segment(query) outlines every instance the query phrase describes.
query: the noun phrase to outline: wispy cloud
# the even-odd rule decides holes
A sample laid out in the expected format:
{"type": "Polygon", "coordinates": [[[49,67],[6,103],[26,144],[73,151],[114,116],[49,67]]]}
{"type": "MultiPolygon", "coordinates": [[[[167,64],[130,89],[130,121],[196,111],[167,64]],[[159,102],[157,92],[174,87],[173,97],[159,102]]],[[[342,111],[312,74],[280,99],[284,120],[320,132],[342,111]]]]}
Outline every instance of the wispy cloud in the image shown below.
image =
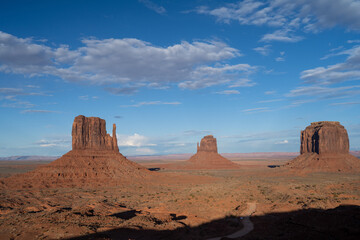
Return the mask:
{"type": "MultiPolygon", "coordinates": [[[[14,95],[12,96],[20,95],[37,96],[52,96],[48,94],[43,92],[32,92],[26,91],[22,88],[0,88],[0,94],[7,95],[14,95]]],[[[1,69],[1,64],[0,67],[1,69]]]]}
{"type": "Polygon", "coordinates": [[[27,101],[23,101],[15,99],[12,99],[12,101],[7,103],[4,103],[0,106],[10,108],[31,108],[36,106],[36,105],[31,103],[27,101]]]}
{"type": "Polygon", "coordinates": [[[103,89],[115,95],[131,95],[137,92],[138,92],[139,88],[140,87],[124,87],[120,88],[116,87],[108,87],[103,89]]]}
{"type": "Polygon", "coordinates": [[[271,49],[271,45],[266,45],[262,47],[259,47],[253,48],[253,50],[264,56],[268,56],[270,54],[271,50],[270,47],[271,49]]]}
{"type": "Polygon", "coordinates": [[[169,102],[155,101],[143,101],[145,102],[136,103],[138,104],[127,105],[123,105],[120,107],[140,107],[150,105],[179,105],[182,103],[180,102],[176,102],[178,101],[173,102],[169,102]]]}
{"type": "Polygon", "coordinates": [[[271,100],[266,100],[258,101],[258,103],[268,103],[275,102],[284,101],[284,99],[269,99],[271,100]]]}
{"type": "Polygon", "coordinates": [[[360,3],[355,0],[339,0],[335,1],[327,0],[323,1],[303,0],[288,0],[274,1],[268,0],[264,1],[254,0],[246,0],[235,3],[225,3],[216,8],[211,9],[206,6],[202,6],[195,9],[197,13],[216,17],[217,21],[228,23],[235,21],[242,25],[268,26],[276,28],[284,27],[296,29],[300,28],[304,31],[311,31],[315,32],[325,28],[330,28],[336,26],[343,26],[350,30],[360,30],[360,17],[358,13],[360,12],[360,3]]]}
{"type": "Polygon", "coordinates": [[[30,109],[28,110],[24,110],[20,113],[25,113],[23,114],[30,113],[61,113],[57,111],[47,110],[40,110],[30,109]]]}
{"type": "Polygon", "coordinates": [[[266,34],[262,37],[260,41],[263,42],[277,41],[284,42],[292,42],[292,43],[301,41],[304,38],[302,37],[293,35],[290,31],[286,30],[276,30],[276,31],[272,33],[266,34]]]}
{"type": "Polygon", "coordinates": [[[356,43],[360,43],[360,40],[348,40],[347,43],[351,44],[356,43]]]}
{"type": "Polygon", "coordinates": [[[143,4],[148,8],[154,11],[159,14],[164,14],[166,13],[166,9],[162,6],[160,6],[149,0],[138,0],[139,2],[143,4]]]}
{"type": "Polygon", "coordinates": [[[57,48],[47,46],[42,43],[36,43],[30,38],[20,38],[0,31],[0,72],[23,74],[30,77],[41,75],[48,75],[55,76],[67,81],[109,86],[104,89],[114,94],[133,94],[141,87],[165,88],[176,83],[180,88],[197,89],[222,84],[231,84],[240,78],[247,77],[255,71],[257,67],[246,64],[237,64],[233,65],[227,64],[223,61],[243,56],[239,50],[231,47],[220,41],[205,41],[183,42],[165,47],[155,46],[150,43],[138,39],[130,38],[116,39],[112,38],[99,40],[94,38],[88,38],[82,39],[83,46],[73,50],[69,50],[69,46],[63,45],[57,48]]]}
{"type": "Polygon", "coordinates": [[[268,95],[272,95],[276,93],[276,91],[266,91],[265,94],[268,95]]]}
{"type": "Polygon", "coordinates": [[[235,81],[229,85],[230,88],[245,87],[251,87],[257,84],[253,81],[249,79],[245,78],[240,78],[242,79],[239,79],[235,81]]]}
{"type": "Polygon", "coordinates": [[[278,57],[274,59],[276,60],[274,61],[281,62],[286,60],[282,57],[278,57]]]}
{"type": "Polygon", "coordinates": [[[360,46],[356,46],[352,48],[341,52],[335,55],[348,55],[347,59],[343,62],[332,65],[325,67],[319,67],[312,69],[306,70],[301,73],[301,79],[306,83],[315,83],[330,84],[342,82],[352,80],[360,80],[360,46]]]}
{"type": "Polygon", "coordinates": [[[216,92],[217,94],[230,95],[235,94],[239,94],[241,93],[237,90],[224,90],[222,91],[216,92]]]}
{"type": "Polygon", "coordinates": [[[333,103],[329,105],[336,106],[351,105],[356,105],[360,104],[360,102],[342,102],[338,103],[333,103]]]}
{"type": "Polygon", "coordinates": [[[267,107],[261,107],[259,108],[255,108],[242,110],[242,112],[249,113],[254,113],[267,112],[271,110],[267,107]]]}
{"type": "Polygon", "coordinates": [[[206,135],[211,134],[211,131],[207,130],[186,130],[188,131],[184,131],[183,134],[186,136],[202,136],[206,135]]]}
{"type": "Polygon", "coordinates": [[[337,98],[346,96],[350,97],[352,95],[359,94],[360,92],[360,85],[341,87],[315,86],[312,85],[310,86],[299,87],[295,89],[290,91],[286,96],[289,97],[310,96],[314,96],[318,98],[327,98],[325,99],[337,98]]]}
{"type": "Polygon", "coordinates": [[[70,148],[71,146],[71,138],[70,136],[68,137],[59,137],[47,139],[42,139],[36,142],[35,141],[35,145],[37,145],[43,148],[56,147],[66,148],[70,148]]]}
{"type": "Polygon", "coordinates": [[[96,100],[99,98],[96,96],[92,96],[85,95],[77,97],[81,100],[87,101],[88,100],[93,99],[91,100],[96,100]]]}

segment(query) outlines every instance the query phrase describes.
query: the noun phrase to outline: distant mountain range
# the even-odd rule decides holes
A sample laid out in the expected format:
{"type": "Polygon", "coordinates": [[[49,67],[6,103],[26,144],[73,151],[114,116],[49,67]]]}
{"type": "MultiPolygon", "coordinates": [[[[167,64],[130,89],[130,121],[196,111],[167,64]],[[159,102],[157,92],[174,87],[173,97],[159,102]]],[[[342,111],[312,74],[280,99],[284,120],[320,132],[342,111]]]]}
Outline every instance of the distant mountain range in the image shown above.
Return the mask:
{"type": "Polygon", "coordinates": [[[55,160],[60,157],[58,156],[11,156],[7,157],[0,157],[0,161],[32,161],[36,160],[41,161],[51,161],[55,160]]]}
{"type": "MultiPolygon", "coordinates": [[[[297,152],[256,152],[254,153],[221,153],[221,155],[225,157],[230,159],[234,158],[239,159],[285,159],[294,158],[300,154],[297,152]]],[[[180,154],[158,155],[136,156],[127,156],[128,159],[134,161],[143,161],[166,160],[187,160],[194,154],[186,153],[184,154],[180,154]]],[[[55,160],[61,156],[10,156],[8,157],[0,157],[0,161],[36,161],[34,160],[41,161],[51,161],[55,160]]],[[[360,157],[360,151],[350,151],[350,155],[351,154],[357,157],[360,157]]]]}

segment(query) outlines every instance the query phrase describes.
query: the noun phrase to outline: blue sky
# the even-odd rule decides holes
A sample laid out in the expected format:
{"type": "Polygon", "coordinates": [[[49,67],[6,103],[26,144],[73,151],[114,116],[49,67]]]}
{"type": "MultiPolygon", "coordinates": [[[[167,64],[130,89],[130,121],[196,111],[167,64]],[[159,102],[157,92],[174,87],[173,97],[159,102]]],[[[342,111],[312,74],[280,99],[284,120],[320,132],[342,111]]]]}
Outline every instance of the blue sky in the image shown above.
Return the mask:
{"type": "Polygon", "coordinates": [[[340,121],[348,130],[351,150],[360,150],[360,0],[286,0],[264,1],[257,0],[227,1],[202,0],[190,1],[156,0],[110,1],[55,1],[1,1],[0,17],[0,156],[23,155],[61,155],[71,149],[71,126],[76,115],[97,116],[106,120],[110,133],[112,124],[116,122],[120,152],[126,155],[189,153],[196,151],[196,143],[205,135],[212,134],[217,138],[220,152],[242,152],[299,151],[299,132],[312,122],[324,120],[340,121]]]}

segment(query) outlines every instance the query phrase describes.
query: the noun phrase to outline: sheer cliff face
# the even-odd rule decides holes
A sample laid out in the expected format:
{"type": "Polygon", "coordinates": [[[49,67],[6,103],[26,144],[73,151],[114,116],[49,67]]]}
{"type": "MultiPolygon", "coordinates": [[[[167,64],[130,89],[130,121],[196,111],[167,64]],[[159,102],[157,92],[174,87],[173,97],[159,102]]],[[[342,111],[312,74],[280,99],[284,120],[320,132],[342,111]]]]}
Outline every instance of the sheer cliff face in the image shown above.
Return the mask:
{"type": "Polygon", "coordinates": [[[199,143],[198,145],[197,152],[212,152],[217,153],[217,144],[216,137],[215,139],[212,135],[208,135],[201,139],[200,146],[199,147],[199,143]]]}
{"type": "Polygon", "coordinates": [[[117,143],[116,134],[116,124],[113,125],[113,137],[106,133],[106,121],[97,117],[87,117],[80,115],[75,118],[72,129],[72,150],[82,150],[86,149],[91,150],[104,150],[119,151],[117,143]]]}
{"type": "Polygon", "coordinates": [[[300,154],[307,153],[311,153],[324,154],[331,153],[335,154],[338,153],[342,154],[349,153],[349,141],[347,132],[345,128],[338,122],[323,121],[321,122],[314,122],[303,131],[301,133],[301,139],[300,154]]]}

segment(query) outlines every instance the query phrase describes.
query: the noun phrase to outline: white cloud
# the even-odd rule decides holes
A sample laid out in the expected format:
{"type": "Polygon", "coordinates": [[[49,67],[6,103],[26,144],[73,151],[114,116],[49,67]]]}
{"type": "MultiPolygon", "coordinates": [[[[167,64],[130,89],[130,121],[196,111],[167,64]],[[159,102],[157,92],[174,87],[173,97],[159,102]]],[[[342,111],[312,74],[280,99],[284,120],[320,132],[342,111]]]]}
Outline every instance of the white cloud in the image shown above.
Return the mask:
{"type": "Polygon", "coordinates": [[[249,113],[253,113],[266,112],[270,111],[268,107],[261,107],[259,108],[246,109],[241,112],[249,113]]]}
{"type": "Polygon", "coordinates": [[[179,87],[182,88],[194,89],[207,87],[220,84],[224,84],[228,83],[233,84],[229,87],[240,86],[251,86],[255,84],[248,79],[244,81],[238,80],[239,74],[246,75],[252,74],[256,69],[256,67],[251,66],[248,64],[226,65],[222,65],[214,67],[209,66],[205,66],[199,67],[192,72],[190,76],[191,80],[185,81],[178,84],[179,87]]]}
{"type": "Polygon", "coordinates": [[[333,87],[323,86],[312,85],[308,86],[299,87],[291,91],[285,96],[292,98],[302,98],[306,97],[311,99],[299,99],[292,103],[292,105],[296,106],[300,105],[304,103],[308,103],[313,102],[317,100],[327,99],[348,98],[354,96],[360,95],[360,85],[349,86],[343,87],[333,87]]]}
{"type": "Polygon", "coordinates": [[[269,99],[271,100],[266,100],[258,101],[258,103],[266,103],[277,102],[285,100],[283,99],[269,99]]]}
{"type": "Polygon", "coordinates": [[[136,148],[135,150],[136,154],[141,155],[152,155],[156,153],[157,152],[153,149],[147,148],[136,148]]]}
{"type": "Polygon", "coordinates": [[[182,103],[180,102],[170,102],[154,101],[143,101],[145,102],[136,103],[138,104],[128,105],[122,105],[122,107],[138,107],[150,105],[179,105],[182,103]]]}
{"type": "Polygon", "coordinates": [[[2,107],[15,108],[31,108],[37,105],[31,103],[27,101],[22,101],[15,98],[12,98],[10,101],[12,102],[4,103],[0,106],[2,107]]]}
{"type": "Polygon", "coordinates": [[[88,100],[93,99],[91,100],[96,100],[99,98],[96,96],[91,96],[86,95],[82,96],[77,97],[81,100],[87,101],[88,100]]]}
{"type": "Polygon", "coordinates": [[[278,57],[274,59],[276,60],[274,61],[281,62],[286,60],[282,57],[278,57]]]}
{"type": "Polygon", "coordinates": [[[244,87],[250,87],[256,85],[256,83],[249,79],[245,78],[241,78],[241,79],[236,80],[232,83],[230,83],[232,84],[228,86],[231,88],[244,87]]]}
{"type": "Polygon", "coordinates": [[[198,135],[202,136],[211,134],[211,131],[207,130],[187,130],[183,132],[184,135],[189,136],[200,136],[198,135]]]}
{"type": "Polygon", "coordinates": [[[220,41],[195,41],[191,43],[184,41],[178,44],[165,47],[155,46],[147,42],[132,38],[116,39],[112,38],[100,40],[92,38],[82,39],[83,46],[74,50],[69,50],[69,46],[62,45],[56,49],[45,45],[36,43],[30,38],[23,39],[0,31],[0,72],[22,74],[29,76],[42,75],[50,75],[62,78],[67,81],[101,85],[112,85],[104,89],[114,94],[133,94],[141,87],[165,88],[174,83],[183,88],[201,88],[219,84],[231,83],[242,76],[251,74],[257,68],[246,64],[228,65],[224,61],[241,56],[240,51],[220,41]]]}
{"type": "Polygon", "coordinates": [[[290,142],[288,140],[285,140],[277,142],[274,144],[287,144],[290,142]]]}
{"type": "Polygon", "coordinates": [[[286,30],[277,30],[274,32],[269,34],[265,34],[261,39],[260,41],[265,42],[275,41],[286,42],[297,42],[302,40],[304,38],[302,37],[293,35],[290,31],[286,30]]]}
{"type": "Polygon", "coordinates": [[[39,141],[35,142],[35,145],[37,145],[43,148],[54,147],[66,148],[70,148],[71,146],[71,136],[67,136],[69,137],[58,137],[47,139],[42,139],[39,141]]]}
{"type": "Polygon", "coordinates": [[[347,43],[351,44],[356,43],[360,43],[360,40],[348,40],[347,43]]]}
{"type": "Polygon", "coordinates": [[[329,105],[336,106],[351,105],[356,105],[360,104],[360,102],[343,102],[339,103],[333,103],[329,105]]]}
{"type": "Polygon", "coordinates": [[[329,84],[347,81],[352,80],[360,80],[360,46],[356,46],[352,48],[341,52],[335,55],[348,55],[347,59],[343,62],[325,67],[319,67],[312,69],[306,70],[301,73],[301,78],[307,83],[322,83],[329,84]]]}
{"type": "Polygon", "coordinates": [[[276,94],[276,91],[266,91],[265,94],[267,95],[271,95],[276,94]]]}
{"type": "Polygon", "coordinates": [[[215,93],[220,94],[230,95],[233,94],[239,94],[241,93],[237,90],[222,90],[224,91],[217,92],[215,93]]]}
{"type": "Polygon", "coordinates": [[[133,147],[155,146],[157,145],[149,142],[149,138],[145,136],[135,133],[132,135],[117,135],[118,142],[118,146],[133,147]]]}
{"type": "Polygon", "coordinates": [[[42,110],[31,109],[22,111],[20,112],[25,114],[26,113],[59,113],[58,111],[46,110],[42,110]]]}
{"type": "Polygon", "coordinates": [[[212,10],[207,7],[203,6],[196,9],[196,13],[210,15],[216,17],[218,21],[220,21],[228,23],[232,20],[238,21],[241,25],[257,25],[282,26],[286,22],[286,18],[281,15],[274,12],[272,8],[266,3],[259,1],[248,0],[244,0],[237,3],[231,4],[227,4],[221,7],[213,9],[212,10]]]}
{"type": "Polygon", "coordinates": [[[257,47],[252,50],[254,50],[260,54],[264,56],[266,56],[270,54],[271,48],[270,50],[271,45],[266,45],[262,47],[257,47]]]}
{"type": "Polygon", "coordinates": [[[154,11],[159,14],[163,14],[166,13],[166,9],[164,7],[160,6],[149,0],[137,0],[141,3],[142,3],[148,8],[154,11]]]}
{"type": "Polygon", "coordinates": [[[295,29],[301,28],[305,31],[309,31],[316,32],[323,28],[328,28],[336,26],[342,26],[350,30],[360,30],[360,2],[356,0],[323,0],[319,1],[309,0],[269,0],[265,1],[253,0],[244,0],[237,3],[225,4],[219,7],[212,9],[205,6],[199,7],[195,11],[200,14],[210,15],[216,17],[218,21],[229,23],[235,21],[242,25],[253,25],[260,26],[264,25],[272,27],[283,27],[295,29]]]}

